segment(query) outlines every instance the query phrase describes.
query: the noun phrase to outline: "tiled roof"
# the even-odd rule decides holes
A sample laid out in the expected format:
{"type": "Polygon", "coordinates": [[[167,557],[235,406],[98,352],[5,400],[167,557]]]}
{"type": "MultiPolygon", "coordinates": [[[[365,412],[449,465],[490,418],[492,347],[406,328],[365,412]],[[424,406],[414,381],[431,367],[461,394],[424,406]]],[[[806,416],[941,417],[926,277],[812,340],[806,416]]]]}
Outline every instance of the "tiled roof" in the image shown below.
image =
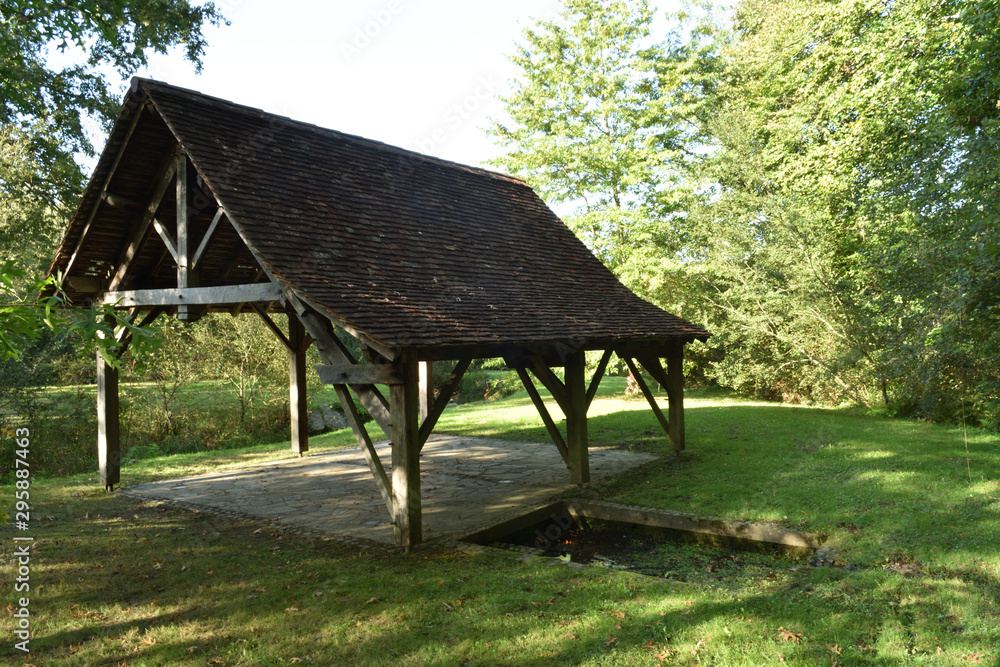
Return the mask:
{"type": "MultiPolygon", "coordinates": [[[[572,342],[585,345],[707,338],[708,332],[645,301],[623,286],[522,180],[437,159],[300,122],[158,82],[137,79],[129,96],[145,96],[187,154],[207,187],[224,206],[237,231],[267,273],[335,319],[389,347],[418,347],[572,342]]],[[[80,226],[84,206],[72,224],[80,226]]]]}

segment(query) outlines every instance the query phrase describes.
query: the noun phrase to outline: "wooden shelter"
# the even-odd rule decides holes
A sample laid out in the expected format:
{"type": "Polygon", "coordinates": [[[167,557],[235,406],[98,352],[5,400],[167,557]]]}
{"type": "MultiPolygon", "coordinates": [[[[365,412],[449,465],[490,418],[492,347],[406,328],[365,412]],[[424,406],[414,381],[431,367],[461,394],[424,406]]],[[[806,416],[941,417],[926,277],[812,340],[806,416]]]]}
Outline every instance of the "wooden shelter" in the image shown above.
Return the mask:
{"type": "MultiPolygon", "coordinates": [[[[632,369],[675,450],[684,448],[682,359],[684,345],[709,333],[648,303],[626,289],[520,179],[448,162],[296,121],[151,80],[134,79],[95,172],[50,269],[75,305],[115,304],[143,323],[165,313],[192,322],[208,311],[251,312],[260,316],[288,348],[293,451],[306,452],[305,351],[314,343],[324,364],[317,368],[322,381],[334,386],[393,520],[397,542],[407,548],[421,541],[419,452],[473,359],[501,357],[517,371],[577,485],[589,482],[587,412],[611,355],[618,354],[632,369]],[[391,471],[387,473],[358,414],[356,398],[392,443],[391,471]],[[668,390],[669,415],[664,417],[639,375],[638,364],[668,390]],[[426,381],[426,362],[454,363],[450,378],[434,393],[426,381]],[[538,395],[532,375],[550,391],[566,418],[564,435],[538,395]],[[604,353],[596,375],[586,382],[584,353],[595,350],[604,353]],[[335,333],[339,329],[360,341],[364,358],[354,358],[335,333]],[[279,328],[272,314],[287,313],[288,329],[279,328]],[[565,367],[563,381],[551,369],[565,367]]],[[[98,357],[99,456],[102,482],[109,490],[120,481],[117,374],[98,357]]]]}

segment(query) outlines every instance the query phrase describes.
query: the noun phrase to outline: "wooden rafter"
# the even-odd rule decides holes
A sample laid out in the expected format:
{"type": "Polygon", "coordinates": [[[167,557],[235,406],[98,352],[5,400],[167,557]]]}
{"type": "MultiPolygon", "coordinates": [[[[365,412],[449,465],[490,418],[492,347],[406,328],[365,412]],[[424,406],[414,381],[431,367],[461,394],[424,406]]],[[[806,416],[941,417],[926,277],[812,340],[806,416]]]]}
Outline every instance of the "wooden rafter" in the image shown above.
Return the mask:
{"type": "Polygon", "coordinates": [[[127,242],[120,255],[117,265],[117,269],[110,282],[108,290],[116,290],[125,276],[133,260],[139,253],[147,237],[151,223],[168,188],[173,179],[177,166],[176,156],[172,153],[160,170],[152,196],[141,216],[138,224],[134,226],[127,242]]]}
{"type": "Polygon", "coordinates": [[[111,181],[115,174],[131,138],[140,120],[145,107],[148,102],[144,102],[137,108],[118,150],[115,155],[108,173],[103,183],[99,194],[85,224],[73,253],[62,271],[65,276],[69,274],[83,246],[100,204],[104,199],[111,181]]]}

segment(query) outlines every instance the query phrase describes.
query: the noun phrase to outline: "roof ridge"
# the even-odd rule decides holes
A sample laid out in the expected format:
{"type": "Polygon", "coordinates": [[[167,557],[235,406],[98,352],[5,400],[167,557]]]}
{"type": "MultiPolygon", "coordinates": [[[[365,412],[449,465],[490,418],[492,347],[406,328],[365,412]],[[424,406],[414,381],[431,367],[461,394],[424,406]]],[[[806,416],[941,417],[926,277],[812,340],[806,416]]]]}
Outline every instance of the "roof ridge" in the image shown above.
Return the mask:
{"type": "Polygon", "coordinates": [[[497,171],[469,165],[421,153],[381,141],[303,121],[248,105],[235,102],[187,88],[148,78],[132,77],[129,94],[133,94],[141,85],[152,99],[154,94],[149,88],[164,88],[174,92],[191,95],[206,99],[222,105],[260,114],[267,117],[276,118],[303,129],[328,135],[332,134],[351,142],[363,144],[368,147],[402,155],[450,168],[458,168],[468,172],[522,185],[528,185],[524,179],[497,171]]]}

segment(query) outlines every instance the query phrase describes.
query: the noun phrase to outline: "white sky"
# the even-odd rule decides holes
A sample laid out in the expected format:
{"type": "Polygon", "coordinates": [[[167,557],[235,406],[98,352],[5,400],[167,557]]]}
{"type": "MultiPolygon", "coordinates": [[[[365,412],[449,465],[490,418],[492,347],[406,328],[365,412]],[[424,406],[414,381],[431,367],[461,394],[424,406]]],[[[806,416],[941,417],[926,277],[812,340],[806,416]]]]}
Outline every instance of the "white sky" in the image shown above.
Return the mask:
{"type": "MultiPolygon", "coordinates": [[[[509,91],[508,83],[518,72],[508,59],[522,30],[539,18],[555,18],[562,4],[556,0],[285,0],[215,0],[232,25],[206,29],[208,43],[201,76],[177,53],[153,58],[145,76],[301,120],[467,164],[480,165],[500,152],[485,131],[489,118],[503,118],[503,108],[497,96],[509,91]]],[[[653,3],[665,7],[675,0],[653,3]]]]}

